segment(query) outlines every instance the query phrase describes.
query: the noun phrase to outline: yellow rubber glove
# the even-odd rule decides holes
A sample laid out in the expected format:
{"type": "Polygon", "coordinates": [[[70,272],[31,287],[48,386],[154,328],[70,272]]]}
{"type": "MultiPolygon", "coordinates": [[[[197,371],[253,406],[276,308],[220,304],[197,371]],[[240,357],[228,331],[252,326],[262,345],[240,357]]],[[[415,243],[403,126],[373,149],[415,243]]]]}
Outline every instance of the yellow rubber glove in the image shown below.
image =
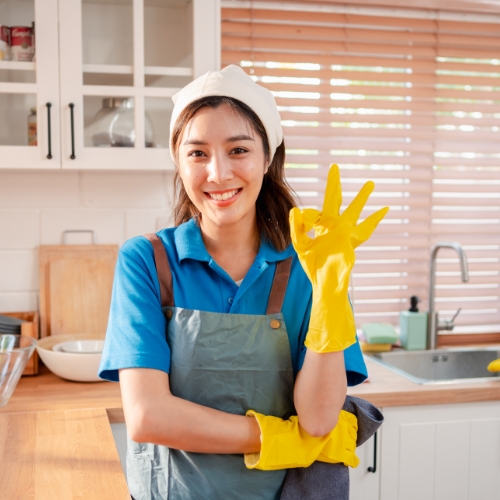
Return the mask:
{"type": "Polygon", "coordinates": [[[355,198],[342,214],[339,214],[342,198],[339,169],[337,165],[332,165],[329,172],[322,212],[312,209],[303,209],[293,208],[290,213],[291,238],[301,264],[312,284],[313,291],[312,304],[309,327],[305,342],[306,347],[316,352],[331,352],[343,350],[356,342],[356,330],[353,314],[348,295],[349,276],[355,262],[355,248],[368,239],[389,209],[386,207],[372,214],[361,223],[356,225],[360,215],[374,187],[374,183],[370,181],[365,184],[355,198]],[[315,237],[311,238],[306,234],[314,228],[315,237]]]}
{"type": "Polygon", "coordinates": [[[246,416],[253,416],[257,419],[261,432],[261,452],[253,454],[244,454],[245,466],[250,469],[273,470],[301,467],[307,467],[317,460],[332,463],[343,463],[354,468],[359,464],[359,460],[355,453],[357,436],[357,418],[351,413],[341,410],[336,427],[327,435],[320,437],[312,437],[300,427],[297,415],[285,420],[272,416],[266,416],[249,409],[246,416]]]}
{"type": "Polygon", "coordinates": [[[490,363],[489,364],[487,368],[490,372],[497,373],[495,372],[500,372],[500,359],[496,359],[498,360],[495,360],[490,363]]]}

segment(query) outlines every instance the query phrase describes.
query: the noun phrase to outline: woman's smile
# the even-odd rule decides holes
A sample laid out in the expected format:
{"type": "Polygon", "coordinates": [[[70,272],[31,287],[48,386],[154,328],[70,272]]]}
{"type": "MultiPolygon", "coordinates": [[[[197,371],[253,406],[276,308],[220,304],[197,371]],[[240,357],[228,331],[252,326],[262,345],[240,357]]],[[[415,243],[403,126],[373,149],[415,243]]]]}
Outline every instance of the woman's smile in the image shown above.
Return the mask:
{"type": "Polygon", "coordinates": [[[206,192],[205,194],[214,202],[219,206],[227,206],[235,201],[242,190],[242,188],[235,189],[224,191],[220,191],[206,192]]]}

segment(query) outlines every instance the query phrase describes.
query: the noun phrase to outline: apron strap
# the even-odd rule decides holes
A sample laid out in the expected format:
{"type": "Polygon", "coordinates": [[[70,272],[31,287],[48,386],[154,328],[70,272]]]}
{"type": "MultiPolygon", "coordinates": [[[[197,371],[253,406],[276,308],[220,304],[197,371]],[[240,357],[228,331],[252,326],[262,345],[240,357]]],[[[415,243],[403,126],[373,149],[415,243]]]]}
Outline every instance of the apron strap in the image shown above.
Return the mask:
{"type": "Polygon", "coordinates": [[[275,314],[281,312],[284,299],[289,279],[292,261],[292,256],[282,261],[277,262],[272,286],[266,314],[275,314]]]}
{"type": "Polygon", "coordinates": [[[153,246],[155,262],[160,287],[161,303],[162,307],[169,306],[174,306],[173,294],[172,277],[167,255],[164,245],[155,233],[148,233],[143,236],[148,239],[153,246]]]}

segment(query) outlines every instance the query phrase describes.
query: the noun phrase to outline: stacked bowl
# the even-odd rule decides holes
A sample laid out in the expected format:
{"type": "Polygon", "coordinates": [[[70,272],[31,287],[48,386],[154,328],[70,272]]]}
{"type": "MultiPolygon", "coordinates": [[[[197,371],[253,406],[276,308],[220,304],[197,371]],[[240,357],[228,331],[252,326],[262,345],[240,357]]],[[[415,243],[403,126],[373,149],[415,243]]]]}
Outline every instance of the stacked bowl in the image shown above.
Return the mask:
{"type": "Polygon", "coordinates": [[[95,382],[102,381],[98,376],[98,370],[102,354],[104,342],[104,334],[61,334],[46,337],[38,341],[37,347],[37,351],[44,364],[55,374],[62,378],[73,381],[82,382],[95,382]]]}

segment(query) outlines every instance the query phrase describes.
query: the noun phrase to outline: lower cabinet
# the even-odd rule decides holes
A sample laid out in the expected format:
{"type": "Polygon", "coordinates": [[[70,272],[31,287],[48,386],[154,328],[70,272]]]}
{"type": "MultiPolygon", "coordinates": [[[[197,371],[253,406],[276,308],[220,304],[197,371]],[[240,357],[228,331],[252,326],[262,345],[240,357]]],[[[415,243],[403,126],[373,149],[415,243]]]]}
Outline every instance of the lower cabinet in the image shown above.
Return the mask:
{"type": "Polygon", "coordinates": [[[111,423],[111,428],[113,435],[115,443],[119,456],[122,467],[126,476],[126,463],[127,441],[127,432],[125,423],[111,423]]]}
{"type": "Polygon", "coordinates": [[[380,496],[380,477],[381,439],[383,432],[383,425],[376,434],[376,439],[374,436],[358,448],[356,452],[360,461],[359,465],[354,469],[350,469],[350,500],[379,500],[380,496]]]}
{"type": "Polygon", "coordinates": [[[380,482],[380,500],[487,500],[500,499],[500,401],[455,404],[386,408],[383,412],[386,419],[382,427],[380,482]]]}

